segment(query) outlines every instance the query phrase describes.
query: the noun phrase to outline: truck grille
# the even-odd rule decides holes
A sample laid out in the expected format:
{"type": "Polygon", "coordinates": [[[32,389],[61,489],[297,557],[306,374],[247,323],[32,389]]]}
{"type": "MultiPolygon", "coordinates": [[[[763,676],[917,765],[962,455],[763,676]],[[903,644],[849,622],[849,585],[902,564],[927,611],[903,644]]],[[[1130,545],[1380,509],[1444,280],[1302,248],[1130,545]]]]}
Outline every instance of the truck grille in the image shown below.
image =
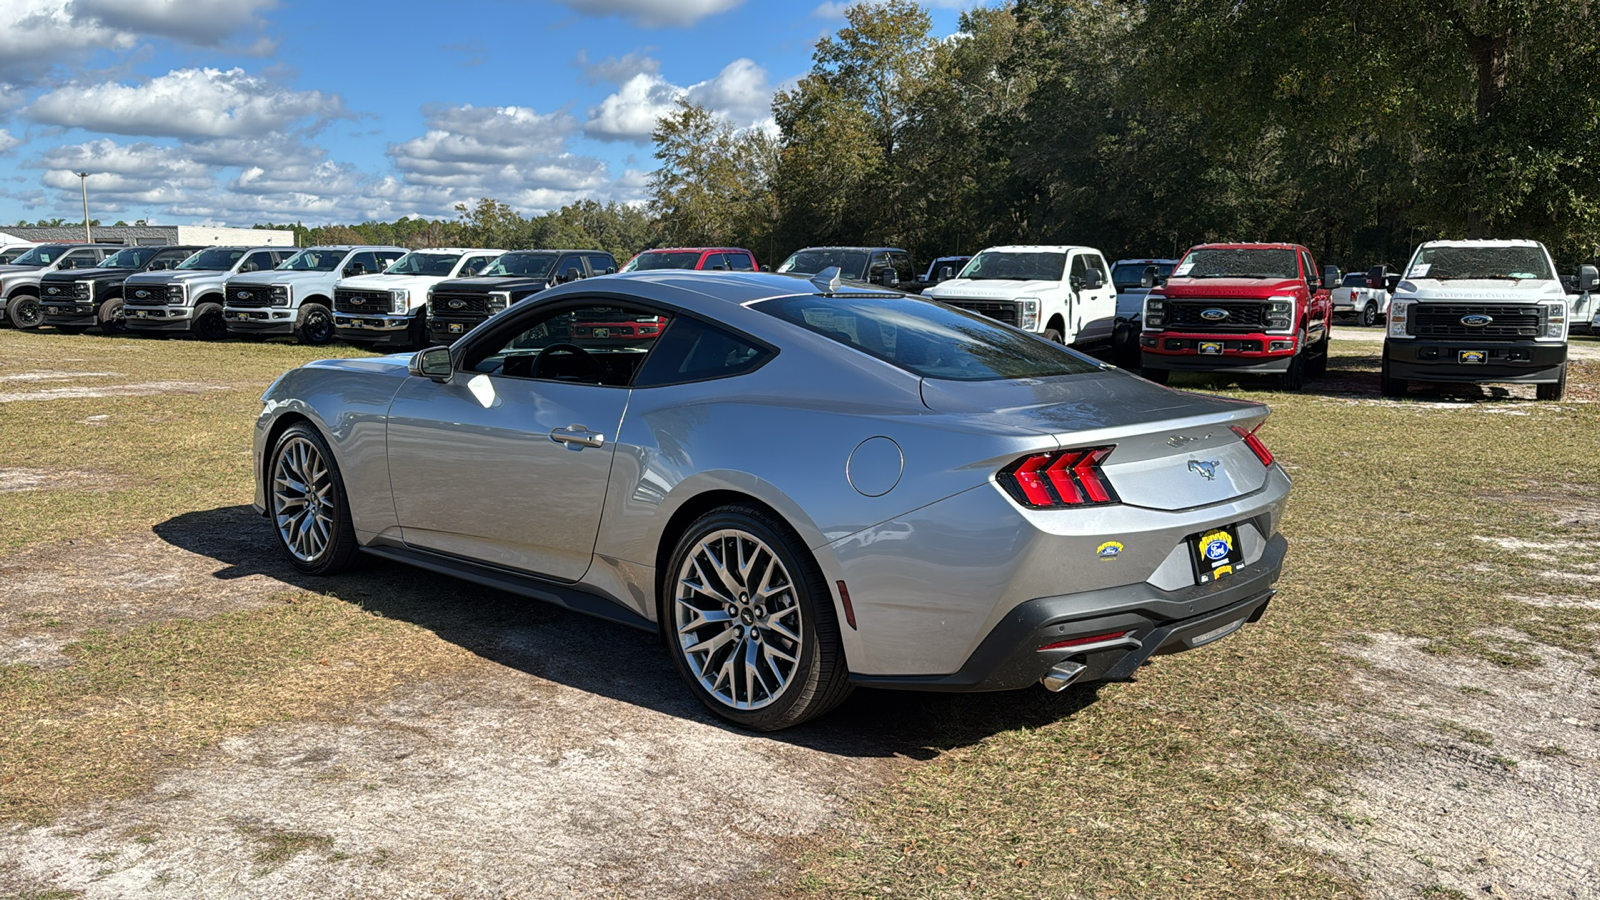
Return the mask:
{"type": "Polygon", "coordinates": [[[44,299],[49,300],[67,299],[73,296],[73,286],[68,284],[54,283],[47,282],[43,284],[42,291],[44,299]]]}
{"type": "Polygon", "coordinates": [[[430,312],[433,316],[453,318],[483,318],[488,316],[488,296],[483,294],[461,293],[443,293],[435,292],[432,296],[432,305],[430,312]]]}
{"type": "Polygon", "coordinates": [[[335,312],[352,314],[373,314],[390,312],[390,297],[387,291],[335,288],[335,312]]]}
{"type": "Polygon", "coordinates": [[[965,310],[977,313],[1013,326],[1018,324],[1017,304],[1013,301],[948,298],[939,298],[941,302],[965,310]]]}
{"type": "Polygon", "coordinates": [[[1255,332],[1266,329],[1266,314],[1268,305],[1259,301],[1217,301],[1195,300],[1177,301],[1169,300],[1166,304],[1167,313],[1166,328],[1173,330],[1208,332],[1255,332]],[[1225,318],[1208,318],[1202,314],[1212,310],[1219,310],[1227,313],[1225,318]]]}
{"type": "Polygon", "coordinates": [[[125,301],[126,305],[153,306],[160,306],[170,303],[181,304],[183,300],[183,295],[181,287],[174,285],[139,285],[130,290],[125,288],[125,301]]]}
{"type": "Polygon", "coordinates": [[[1460,338],[1477,340],[1504,341],[1535,338],[1542,334],[1544,323],[1541,309],[1538,305],[1510,304],[1443,304],[1421,303],[1412,307],[1408,329],[1413,336],[1431,338],[1460,338]],[[1492,321],[1482,326],[1469,326],[1460,321],[1465,317],[1474,315],[1486,316],[1492,321]]]}
{"type": "Polygon", "coordinates": [[[261,308],[273,305],[274,299],[284,298],[287,292],[285,287],[274,285],[245,284],[229,283],[226,287],[225,300],[226,306],[245,308],[261,308]]]}

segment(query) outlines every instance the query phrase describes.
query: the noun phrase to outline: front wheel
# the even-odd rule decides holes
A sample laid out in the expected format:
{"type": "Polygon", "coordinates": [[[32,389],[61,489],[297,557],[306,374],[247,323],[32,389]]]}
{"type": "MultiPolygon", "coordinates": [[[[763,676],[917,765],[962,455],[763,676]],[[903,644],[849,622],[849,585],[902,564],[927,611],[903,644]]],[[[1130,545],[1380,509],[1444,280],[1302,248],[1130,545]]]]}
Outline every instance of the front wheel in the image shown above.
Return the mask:
{"type": "Polygon", "coordinates": [[[764,731],[779,730],[822,715],[843,700],[850,690],[831,593],[813,558],[787,525],[765,510],[742,504],[718,508],[695,521],[679,539],[666,575],[662,620],[677,667],[697,698],[716,715],[743,727],[764,731]]]}
{"type": "Polygon", "coordinates": [[[1061,330],[1054,328],[1047,328],[1042,335],[1045,339],[1057,344],[1064,344],[1064,336],[1061,330]]]}
{"type": "Polygon", "coordinates": [[[328,308],[320,304],[309,303],[302,307],[295,333],[300,343],[313,346],[320,346],[328,344],[333,340],[335,333],[332,315],[328,308]]]}
{"type": "Polygon", "coordinates": [[[228,331],[222,307],[215,303],[202,303],[195,310],[191,331],[197,338],[208,341],[219,341],[228,338],[228,331]]]}
{"type": "Polygon", "coordinates": [[[101,305],[98,316],[99,323],[102,335],[125,335],[129,330],[126,323],[126,316],[123,299],[114,298],[101,305]]]}
{"type": "Polygon", "coordinates": [[[1558,379],[1555,383],[1536,385],[1536,399],[1543,401],[1560,401],[1564,395],[1567,365],[1564,361],[1560,367],[1558,379]]]}
{"type": "Polygon", "coordinates": [[[12,298],[6,308],[6,316],[12,326],[20,330],[34,329],[40,326],[43,320],[42,308],[38,298],[28,294],[24,294],[12,298]]]}
{"type": "Polygon", "coordinates": [[[1303,329],[1299,334],[1296,344],[1300,349],[1291,359],[1288,367],[1280,377],[1280,389],[1287,392],[1297,392],[1302,390],[1306,379],[1307,367],[1306,361],[1310,351],[1305,345],[1305,333],[1303,329]]]}
{"type": "Polygon", "coordinates": [[[289,427],[275,444],[265,470],[269,479],[266,491],[269,515],[280,546],[298,570],[314,575],[332,575],[349,568],[357,546],[342,475],[323,436],[312,426],[302,422],[289,427]]]}

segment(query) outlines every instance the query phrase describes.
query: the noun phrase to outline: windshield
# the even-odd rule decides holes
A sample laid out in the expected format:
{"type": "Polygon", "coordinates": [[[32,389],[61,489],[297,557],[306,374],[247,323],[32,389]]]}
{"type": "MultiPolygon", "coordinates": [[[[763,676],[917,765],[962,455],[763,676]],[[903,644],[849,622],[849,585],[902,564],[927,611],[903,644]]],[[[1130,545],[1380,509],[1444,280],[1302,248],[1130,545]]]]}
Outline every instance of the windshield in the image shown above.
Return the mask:
{"type": "Polygon", "coordinates": [[[701,257],[700,251],[648,251],[638,255],[623,267],[622,272],[667,269],[695,269],[701,257]]]}
{"type": "Polygon", "coordinates": [[[538,277],[544,276],[551,268],[556,258],[547,254],[507,253],[497,258],[489,267],[482,272],[482,276],[515,276],[538,277]]]}
{"type": "Polygon", "coordinates": [[[326,248],[309,248],[301,251],[278,267],[283,270],[331,272],[337,268],[345,255],[345,251],[326,248]]]}
{"type": "Polygon", "coordinates": [[[40,245],[32,248],[14,261],[13,265],[36,266],[45,266],[49,265],[70,248],[62,245],[40,245]]]}
{"type": "MultiPolygon", "coordinates": [[[[1127,290],[1141,288],[1144,272],[1151,264],[1141,263],[1120,263],[1113,266],[1111,276],[1114,286],[1119,293],[1127,290]]],[[[1153,263],[1160,278],[1170,275],[1175,265],[1171,262],[1153,263]]]]}
{"type": "Polygon", "coordinates": [[[838,267],[844,277],[859,279],[864,273],[869,255],[867,251],[838,248],[813,248],[799,251],[793,254],[778,267],[777,272],[810,275],[816,274],[830,267],[838,267]]]}
{"type": "Polygon", "coordinates": [[[1554,277],[1543,248],[1534,246],[1434,246],[1421,248],[1412,263],[1407,277],[1446,280],[1483,279],[1517,280],[1534,279],[1550,279],[1554,277]]]}
{"type": "Polygon", "coordinates": [[[922,377],[963,381],[982,381],[1078,374],[1099,370],[1099,365],[1051,342],[1008,328],[990,319],[913,296],[877,295],[866,297],[800,295],[755,303],[754,308],[890,363],[922,377]]]}
{"type": "Polygon", "coordinates": [[[959,278],[978,280],[1032,280],[1060,281],[1065,275],[1066,252],[1036,251],[983,251],[973,258],[960,273],[959,278]]]}
{"type": "Polygon", "coordinates": [[[162,248],[153,247],[134,247],[119,251],[99,263],[98,267],[108,269],[123,269],[140,268],[162,248]]]}
{"type": "Polygon", "coordinates": [[[176,268],[182,270],[204,270],[225,271],[230,269],[244,254],[245,250],[236,248],[210,248],[199,252],[180,263],[176,268]]]}
{"type": "Polygon", "coordinates": [[[390,265],[383,273],[387,275],[416,275],[444,277],[450,275],[454,267],[461,257],[461,254],[411,252],[390,265]]]}
{"type": "Polygon", "coordinates": [[[1214,278],[1292,279],[1299,277],[1296,251],[1289,248],[1204,248],[1191,251],[1173,271],[1173,277],[1214,278]]]}

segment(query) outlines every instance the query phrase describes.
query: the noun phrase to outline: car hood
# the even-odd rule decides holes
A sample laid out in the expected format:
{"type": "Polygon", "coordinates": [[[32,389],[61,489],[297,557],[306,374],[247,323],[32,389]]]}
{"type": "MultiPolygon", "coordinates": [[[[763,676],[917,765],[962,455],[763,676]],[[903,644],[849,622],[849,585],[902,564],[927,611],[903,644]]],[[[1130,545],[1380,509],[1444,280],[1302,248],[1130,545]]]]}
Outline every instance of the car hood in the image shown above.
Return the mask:
{"type": "Polygon", "coordinates": [[[212,279],[228,276],[228,270],[205,270],[195,269],[179,271],[169,270],[139,273],[129,276],[128,283],[145,284],[160,284],[183,283],[199,280],[212,279]]]}
{"type": "Polygon", "coordinates": [[[1184,278],[1168,280],[1162,292],[1169,299],[1203,298],[1208,299],[1232,298],[1247,299],[1261,299],[1293,293],[1304,288],[1304,282],[1296,278],[1278,279],[1224,278],[1184,278]]]}
{"type": "Polygon", "coordinates": [[[944,298],[993,299],[1006,300],[1059,289],[1063,286],[1061,281],[996,279],[950,279],[925,291],[924,295],[937,299],[944,298]]]}
{"type": "Polygon", "coordinates": [[[307,369],[330,369],[386,375],[397,375],[404,376],[409,374],[409,363],[414,354],[408,352],[372,357],[364,357],[344,359],[327,359],[310,362],[301,368],[307,369]]]}
{"type": "Polygon", "coordinates": [[[275,270],[252,272],[230,277],[228,281],[249,284],[287,284],[316,281],[320,282],[338,278],[337,272],[291,271],[275,270]]]}
{"type": "MultiPolygon", "coordinates": [[[[487,292],[491,291],[513,289],[530,286],[542,286],[547,283],[547,279],[525,276],[474,276],[474,277],[447,279],[447,285],[449,290],[476,291],[487,292]]],[[[437,284],[446,284],[445,280],[437,284]]]]}
{"type": "Polygon", "coordinates": [[[52,281],[72,281],[115,278],[125,278],[138,273],[128,269],[115,269],[93,268],[89,269],[56,270],[45,275],[43,280],[52,281]]]}
{"type": "Polygon", "coordinates": [[[0,276],[17,272],[30,271],[38,271],[43,266],[25,266],[10,264],[0,265],[0,276]]]}
{"type": "Polygon", "coordinates": [[[1421,278],[1402,281],[1397,288],[1396,294],[1406,294],[1409,298],[1425,301],[1473,301],[1536,302],[1542,300],[1566,298],[1565,288],[1555,280],[1532,280],[1516,281],[1489,279],[1445,280],[1421,278]]]}

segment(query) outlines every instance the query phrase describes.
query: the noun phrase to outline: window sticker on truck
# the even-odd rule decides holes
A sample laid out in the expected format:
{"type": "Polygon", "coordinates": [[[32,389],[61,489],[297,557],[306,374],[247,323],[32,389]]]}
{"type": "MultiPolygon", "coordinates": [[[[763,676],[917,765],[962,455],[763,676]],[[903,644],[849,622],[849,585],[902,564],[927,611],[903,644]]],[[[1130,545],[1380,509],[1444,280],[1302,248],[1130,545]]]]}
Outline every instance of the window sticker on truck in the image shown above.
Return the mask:
{"type": "Polygon", "coordinates": [[[1194,266],[1194,263],[1186,261],[1175,269],[1172,274],[1175,277],[1182,277],[1187,276],[1194,266]]]}
{"type": "Polygon", "coordinates": [[[1421,263],[1412,267],[1412,268],[1407,278],[1421,278],[1426,277],[1431,268],[1431,263],[1421,263]]]}

